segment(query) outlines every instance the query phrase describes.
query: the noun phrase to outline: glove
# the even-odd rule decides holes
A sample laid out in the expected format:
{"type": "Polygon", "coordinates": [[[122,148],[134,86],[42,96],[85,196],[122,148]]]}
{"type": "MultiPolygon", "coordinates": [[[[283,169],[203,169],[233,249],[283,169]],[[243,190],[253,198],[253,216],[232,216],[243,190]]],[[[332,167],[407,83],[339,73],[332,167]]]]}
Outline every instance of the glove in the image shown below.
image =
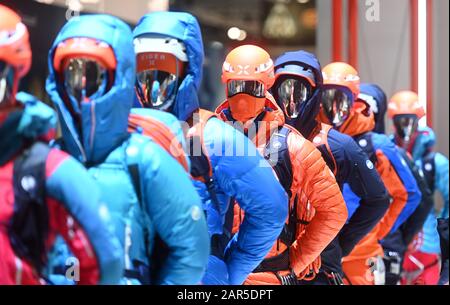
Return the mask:
{"type": "Polygon", "coordinates": [[[321,258],[320,256],[318,257],[298,275],[298,279],[301,280],[310,281],[314,279],[319,272],[321,265],[321,258]]]}

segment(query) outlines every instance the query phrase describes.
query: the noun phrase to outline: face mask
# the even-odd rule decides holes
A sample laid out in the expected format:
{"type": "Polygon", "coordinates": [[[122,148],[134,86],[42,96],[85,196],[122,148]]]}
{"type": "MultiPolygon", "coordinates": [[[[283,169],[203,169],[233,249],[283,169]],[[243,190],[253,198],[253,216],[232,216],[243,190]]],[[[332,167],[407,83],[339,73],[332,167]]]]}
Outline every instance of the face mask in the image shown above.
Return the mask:
{"type": "Polygon", "coordinates": [[[401,140],[403,148],[407,149],[408,148],[416,133],[418,128],[418,119],[416,115],[398,115],[394,117],[394,125],[397,135],[401,140]]]}
{"type": "Polygon", "coordinates": [[[324,113],[335,127],[339,127],[346,121],[350,114],[353,102],[352,98],[348,94],[341,90],[337,89],[324,89],[321,94],[321,101],[324,113]]]}
{"type": "Polygon", "coordinates": [[[241,93],[229,98],[228,99],[231,114],[234,119],[240,122],[244,123],[249,121],[253,119],[259,115],[264,109],[265,103],[265,98],[259,98],[244,94],[241,93]]]}
{"type": "Polygon", "coordinates": [[[313,93],[313,89],[311,85],[308,81],[304,80],[296,79],[286,79],[278,86],[277,92],[278,102],[282,107],[283,112],[288,119],[295,119],[299,116],[302,105],[310,99],[313,93]]]}

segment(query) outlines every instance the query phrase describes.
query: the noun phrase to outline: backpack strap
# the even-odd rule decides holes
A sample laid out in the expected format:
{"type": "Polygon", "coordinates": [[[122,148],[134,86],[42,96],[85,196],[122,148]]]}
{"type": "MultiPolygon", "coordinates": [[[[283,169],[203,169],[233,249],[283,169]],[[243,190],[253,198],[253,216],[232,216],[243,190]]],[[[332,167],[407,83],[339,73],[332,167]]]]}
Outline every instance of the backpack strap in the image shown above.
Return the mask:
{"type": "MultiPolygon", "coordinates": [[[[284,126],[277,131],[273,133],[264,150],[264,158],[270,163],[276,174],[280,183],[288,195],[288,198],[291,199],[293,195],[291,189],[293,181],[293,171],[289,153],[288,139],[291,129],[284,126]]],[[[278,239],[286,245],[289,246],[295,241],[297,222],[297,206],[298,198],[295,196],[293,206],[290,210],[288,223],[284,225],[283,229],[280,234],[278,239]]]]}
{"type": "Polygon", "coordinates": [[[287,140],[289,135],[291,131],[289,128],[282,126],[278,131],[273,133],[263,152],[263,156],[269,163],[273,168],[281,184],[286,192],[289,196],[289,199],[292,195],[291,187],[292,185],[292,179],[293,173],[292,166],[289,154],[289,149],[287,140]]]}
{"type": "Polygon", "coordinates": [[[46,262],[46,245],[49,229],[49,215],[48,208],[46,204],[46,161],[50,152],[50,148],[46,144],[39,142],[35,142],[31,147],[23,152],[14,162],[13,176],[14,198],[14,213],[8,228],[10,241],[16,255],[31,263],[37,273],[41,274],[43,268],[46,262]]]}
{"type": "MultiPolygon", "coordinates": [[[[291,129],[284,126],[277,131],[273,133],[264,150],[264,157],[270,164],[274,170],[282,186],[291,200],[292,194],[291,188],[293,180],[293,171],[289,153],[288,139],[291,129]]],[[[264,259],[253,272],[257,273],[264,272],[278,272],[290,269],[289,248],[295,240],[296,236],[298,220],[297,213],[298,197],[295,196],[292,207],[290,207],[288,221],[284,226],[277,240],[277,245],[280,241],[287,246],[287,249],[278,255],[264,259]]]]}
{"type": "Polygon", "coordinates": [[[436,172],[435,163],[435,159],[436,153],[434,152],[429,152],[429,153],[425,155],[422,161],[422,170],[424,174],[426,180],[428,184],[428,186],[432,193],[434,193],[435,189],[435,176],[436,172]]]}
{"type": "Polygon", "coordinates": [[[181,144],[176,137],[172,132],[166,125],[159,121],[149,116],[144,116],[137,114],[129,114],[128,127],[128,132],[136,132],[148,136],[159,145],[163,148],[177,160],[183,167],[187,172],[189,168],[185,152],[181,144]]]}
{"type": "Polygon", "coordinates": [[[217,196],[215,189],[215,183],[213,177],[213,171],[210,159],[206,148],[204,145],[204,129],[208,121],[217,115],[212,112],[201,109],[198,112],[194,113],[194,120],[193,125],[189,130],[187,134],[188,154],[191,164],[191,175],[195,180],[203,182],[206,185],[212,201],[216,209],[221,213],[220,205],[217,196]]]}
{"type": "MultiPolygon", "coordinates": [[[[149,218],[144,205],[144,198],[141,185],[141,173],[139,165],[140,165],[142,158],[140,145],[135,144],[132,137],[130,137],[126,150],[126,160],[127,168],[138,202],[139,207],[145,219],[149,218]]],[[[133,278],[139,280],[143,284],[150,284],[150,269],[142,263],[133,262],[133,269],[129,269],[125,270],[124,277],[133,278]]],[[[144,237],[144,243],[146,254],[149,258],[151,256],[150,249],[150,234],[148,226],[146,226],[144,221],[143,231],[144,237]]],[[[155,244],[155,250],[158,248],[155,244]]]]}
{"type": "Polygon", "coordinates": [[[371,162],[376,166],[377,162],[376,150],[374,146],[371,132],[360,135],[354,137],[355,141],[366,154],[371,162]]]}
{"type": "Polygon", "coordinates": [[[333,127],[327,124],[322,123],[319,126],[320,130],[318,132],[312,140],[312,142],[321,153],[324,160],[335,176],[337,176],[337,164],[335,159],[332,153],[331,148],[328,141],[328,136],[329,132],[333,127]]]}

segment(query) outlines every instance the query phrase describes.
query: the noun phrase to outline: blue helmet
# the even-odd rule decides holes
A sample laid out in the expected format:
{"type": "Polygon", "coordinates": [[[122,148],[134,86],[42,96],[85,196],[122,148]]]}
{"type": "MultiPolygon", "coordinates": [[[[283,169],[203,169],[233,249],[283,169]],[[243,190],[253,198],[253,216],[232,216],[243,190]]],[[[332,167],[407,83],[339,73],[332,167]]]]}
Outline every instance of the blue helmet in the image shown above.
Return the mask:
{"type": "Polygon", "coordinates": [[[276,80],[271,92],[278,104],[282,109],[286,118],[286,122],[294,127],[301,132],[303,136],[308,137],[317,124],[316,118],[320,110],[320,92],[323,81],[321,66],[315,55],[305,51],[286,52],[275,61],[275,74],[276,80]]]}

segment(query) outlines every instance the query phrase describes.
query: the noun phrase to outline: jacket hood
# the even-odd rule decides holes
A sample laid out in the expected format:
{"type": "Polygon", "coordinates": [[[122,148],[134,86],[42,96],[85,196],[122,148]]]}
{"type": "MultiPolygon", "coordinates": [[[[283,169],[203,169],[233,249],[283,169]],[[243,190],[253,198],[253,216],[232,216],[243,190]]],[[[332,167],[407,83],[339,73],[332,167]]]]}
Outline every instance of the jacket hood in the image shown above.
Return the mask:
{"type": "MultiPolygon", "coordinates": [[[[320,110],[320,103],[319,99],[320,93],[320,89],[323,83],[323,78],[320,63],[314,54],[302,50],[298,51],[285,53],[275,60],[275,67],[276,77],[289,73],[289,71],[284,69],[284,66],[289,65],[300,65],[311,69],[315,77],[316,83],[316,88],[318,88],[309,100],[301,106],[300,115],[295,119],[286,119],[286,122],[294,127],[301,132],[304,137],[308,138],[316,126],[317,124],[316,118],[320,110]]],[[[276,100],[276,92],[272,91],[276,100]]]]}
{"type": "Polygon", "coordinates": [[[84,163],[96,164],[104,160],[109,153],[123,142],[128,137],[127,128],[128,116],[133,102],[135,73],[135,60],[131,30],[126,24],[117,18],[109,15],[86,15],[70,19],[60,31],[49,52],[48,59],[49,74],[46,85],[46,90],[55,104],[60,118],[64,149],[84,163]],[[60,42],[74,37],[83,37],[96,39],[105,42],[113,49],[117,63],[114,83],[112,87],[104,96],[83,104],[79,111],[81,115],[83,134],[79,134],[69,111],[62,99],[63,89],[57,81],[57,76],[53,66],[54,51],[60,42]]]}
{"type": "MultiPolygon", "coordinates": [[[[364,102],[358,100],[355,103],[348,118],[340,127],[335,129],[342,133],[346,134],[352,137],[366,133],[372,131],[375,126],[374,113],[370,111],[370,107],[364,102]]],[[[327,117],[322,110],[317,117],[319,121],[326,124],[332,125],[327,117]]]]}
{"type": "Polygon", "coordinates": [[[133,33],[134,38],[141,36],[150,34],[176,38],[185,44],[188,61],[188,65],[186,74],[182,82],[179,86],[176,98],[171,112],[180,120],[185,121],[191,116],[193,112],[199,108],[198,92],[202,78],[202,69],[204,56],[204,52],[201,32],[199,24],[196,18],[190,14],[179,12],[155,12],[146,15],[141,18],[133,33]]]}
{"type": "MultiPolygon", "coordinates": [[[[261,116],[255,119],[259,122],[263,124],[257,126],[257,132],[255,138],[251,139],[257,147],[269,140],[272,133],[274,131],[285,124],[285,119],[284,115],[282,111],[277,104],[272,96],[268,93],[266,95],[265,110],[261,116]],[[260,126],[265,127],[260,129],[260,126]]],[[[215,112],[220,118],[222,120],[226,122],[234,122],[229,109],[229,102],[226,100],[216,108],[215,112]]],[[[246,127],[244,124],[244,128],[246,127]]]]}
{"type": "Polygon", "coordinates": [[[0,126],[0,166],[10,160],[26,145],[37,140],[41,140],[47,142],[51,140],[55,133],[57,122],[56,114],[53,109],[41,102],[33,96],[23,92],[19,92],[16,96],[16,100],[24,106],[24,107],[12,112],[4,122],[0,126]]]}
{"type": "Polygon", "coordinates": [[[375,121],[375,125],[374,132],[385,134],[385,117],[387,110],[387,98],[385,93],[377,84],[371,84],[365,83],[360,85],[360,94],[368,95],[374,99],[376,105],[371,105],[372,111],[374,114],[375,121]]]}

